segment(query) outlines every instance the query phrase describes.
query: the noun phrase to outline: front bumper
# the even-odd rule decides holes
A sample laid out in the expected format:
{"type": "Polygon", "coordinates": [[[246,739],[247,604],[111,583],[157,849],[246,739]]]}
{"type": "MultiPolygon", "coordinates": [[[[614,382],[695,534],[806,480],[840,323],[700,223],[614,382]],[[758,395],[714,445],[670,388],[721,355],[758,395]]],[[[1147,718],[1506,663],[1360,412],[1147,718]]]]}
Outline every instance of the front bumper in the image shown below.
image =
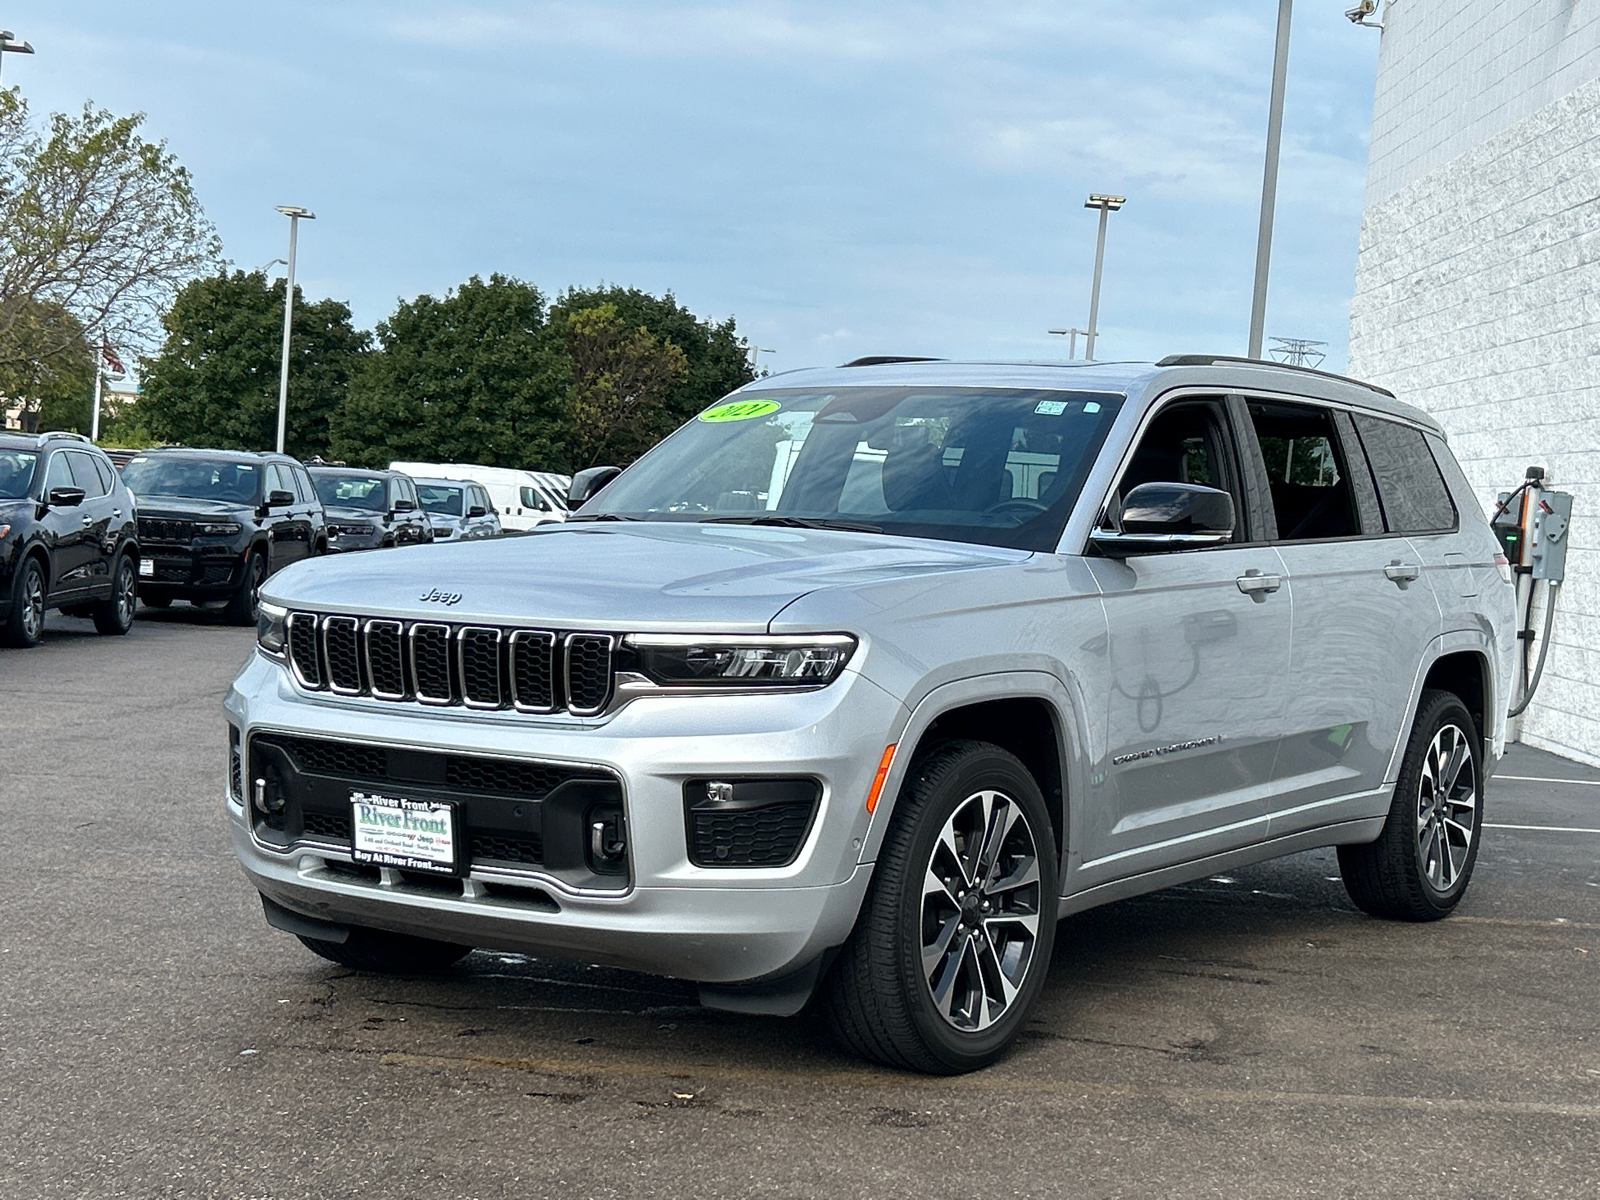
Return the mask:
{"type": "Polygon", "coordinates": [[[282,668],[257,653],[240,673],[226,704],[243,746],[259,731],[602,769],[620,779],[628,844],[628,876],[612,883],[580,888],[556,873],[473,866],[459,879],[353,869],[346,852],[307,840],[288,847],[269,846],[254,834],[241,799],[230,794],[226,805],[234,848],[252,884],[279,906],[316,920],[381,928],[460,943],[612,965],[715,985],[785,977],[814,963],[849,936],[872,870],[859,861],[869,818],[863,806],[886,739],[904,716],[898,701],[851,672],[822,691],[779,695],[658,697],[635,701],[604,718],[533,717],[507,712],[475,713],[303,692],[282,668]],[[822,784],[820,805],[796,859],[783,867],[706,868],[690,862],[685,822],[684,780],[708,777],[808,777],[822,784]]]}
{"type": "Polygon", "coordinates": [[[364,530],[355,532],[336,532],[330,527],[328,535],[327,548],[330,553],[380,548],[385,536],[385,531],[381,529],[364,530]]]}
{"type": "Polygon", "coordinates": [[[214,543],[200,542],[183,545],[147,543],[142,547],[142,560],[138,580],[141,590],[177,598],[207,599],[229,596],[241,585],[249,547],[219,541],[214,543]]]}

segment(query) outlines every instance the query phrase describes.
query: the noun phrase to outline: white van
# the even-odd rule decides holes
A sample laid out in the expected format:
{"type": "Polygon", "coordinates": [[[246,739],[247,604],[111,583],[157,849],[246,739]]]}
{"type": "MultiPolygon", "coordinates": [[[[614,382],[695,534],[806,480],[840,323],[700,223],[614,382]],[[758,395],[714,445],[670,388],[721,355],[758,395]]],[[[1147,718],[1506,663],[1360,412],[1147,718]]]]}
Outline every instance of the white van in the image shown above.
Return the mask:
{"type": "Polygon", "coordinates": [[[410,475],[479,482],[487,489],[505,530],[527,530],[546,523],[564,521],[567,515],[566,500],[570,477],[566,475],[469,464],[450,464],[397,461],[390,464],[390,469],[410,475]]]}

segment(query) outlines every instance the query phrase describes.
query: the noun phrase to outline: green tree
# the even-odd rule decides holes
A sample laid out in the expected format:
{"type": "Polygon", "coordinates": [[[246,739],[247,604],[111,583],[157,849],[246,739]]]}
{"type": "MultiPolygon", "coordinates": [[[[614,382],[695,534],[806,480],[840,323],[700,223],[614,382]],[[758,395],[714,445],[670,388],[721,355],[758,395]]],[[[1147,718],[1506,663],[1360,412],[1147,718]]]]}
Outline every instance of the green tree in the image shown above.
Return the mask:
{"type": "Polygon", "coordinates": [[[196,198],[189,174],[164,147],[140,137],[142,114],[121,118],[87,104],[78,117],[54,113],[40,130],[32,123],[18,89],[0,91],[0,367],[18,367],[25,372],[58,356],[81,359],[82,347],[106,340],[126,351],[149,344],[156,334],[159,316],[182,283],[218,260],[220,245],[196,198]],[[67,313],[73,320],[39,322],[40,313],[67,313]]]}
{"type": "Polygon", "coordinates": [[[628,328],[642,328],[664,343],[669,343],[683,353],[686,369],[681,379],[668,391],[662,402],[665,413],[671,418],[668,430],[689,419],[724,395],[755,379],[749,363],[747,340],[738,336],[733,317],[719,322],[698,317],[678,302],[671,291],[660,298],[638,289],[606,286],[589,289],[569,288],[551,307],[550,319],[553,330],[561,325],[561,318],[580,311],[610,305],[619,321],[628,328]]]}
{"type": "Polygon", "coordinates": [[[476,275],[441,299],[426,294],[400,304],[392,317],[377,326],[378,351],[369,356],[351,385],[349,399],[333,424],[333,452],[340,459],[380,467],[395,459],[459,462],[512,467],[545,467],[561,459],[565,430],[559,349],[546,338],[545,299],[533,285],[495,273],[486,281],[476,275]]]}
{"type": "Polygon", "coordinates": [[[608,303],[562,315],[559,326],[571,373],[567,397],[567,434],[563,464],[575,471],[604,462],[619,465],[630,463],[682,422],[669,405],[676,389],[682,386],[689,372],[684,351],[641,326],[624,324],[614,304],[608,303]]]}
{"type": "MultiPolygon", "coordinates": [[[[263,272],[223,271],[186,284],[163,321],[167,336],[157,356],[141,360],[141,393],[135,419],[150,435],[169,441],[220,448],[262,450],[275,446],[283,312],[283,286],[268,281],[263,272]]],[[[370,335],[353,328],[348,305],[330,298],[307,304],[297,287],[292,321],[286,451],[300,458],[330,453],[331,419],[343,407],[350,378],[366,351],[370,335]]]]}
{"type": "Polygon", "coordinates": [[[93,353],[77,320],[59,305],[29,300],[16,306],[7,339],[13,352],[7,361],[0,362],[0,395],[22,400],[22,427],[32,430],[60,429],[89,432],[93,381],[93,353]]]}

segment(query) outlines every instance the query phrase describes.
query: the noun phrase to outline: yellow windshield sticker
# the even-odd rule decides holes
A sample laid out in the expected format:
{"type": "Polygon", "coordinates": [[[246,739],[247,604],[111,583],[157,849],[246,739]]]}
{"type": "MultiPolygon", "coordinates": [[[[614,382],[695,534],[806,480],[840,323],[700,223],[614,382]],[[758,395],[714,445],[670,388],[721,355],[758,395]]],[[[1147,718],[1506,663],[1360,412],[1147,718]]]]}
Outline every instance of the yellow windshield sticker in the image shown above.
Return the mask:
{"type": "Polygon", "coordinates": [[[705,422],[716,423],[746,420],[766,416],[779,411],[781,405],[778,401],[768,399],[735,401],[718,404],[702,412],[697,419],[705,422]]]}

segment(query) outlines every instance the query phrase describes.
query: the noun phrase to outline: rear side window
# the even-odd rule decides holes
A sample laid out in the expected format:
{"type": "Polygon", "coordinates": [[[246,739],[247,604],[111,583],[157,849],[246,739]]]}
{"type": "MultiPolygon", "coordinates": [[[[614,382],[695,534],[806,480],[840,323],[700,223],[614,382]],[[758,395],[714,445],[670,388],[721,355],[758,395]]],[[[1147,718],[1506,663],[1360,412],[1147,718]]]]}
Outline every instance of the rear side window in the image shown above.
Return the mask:
{"type": "Polygon", "coordinates": [[[97,472],[93,457],[85,453],[69,451],[65,454],[76,486],[85,492],[86,497],[93,498],[104,495],[110,489],[97,472]]]}
{"type": "Polygon", "coordinates": [[[1350,476],[1330,411],[1321,407],[1275,402],[1251,401],[1248,407],[1268,479],[1280,542],[1357,536],[1361,531],[1350,476]]]}
{"type": "Polygon", "coordinates": [[[1451,532],[1457,527],[1457,512],[1422,430],[1359,413],[1353,418],[1374,478],[1388,531],[1395,534],[1451,532]]]}

